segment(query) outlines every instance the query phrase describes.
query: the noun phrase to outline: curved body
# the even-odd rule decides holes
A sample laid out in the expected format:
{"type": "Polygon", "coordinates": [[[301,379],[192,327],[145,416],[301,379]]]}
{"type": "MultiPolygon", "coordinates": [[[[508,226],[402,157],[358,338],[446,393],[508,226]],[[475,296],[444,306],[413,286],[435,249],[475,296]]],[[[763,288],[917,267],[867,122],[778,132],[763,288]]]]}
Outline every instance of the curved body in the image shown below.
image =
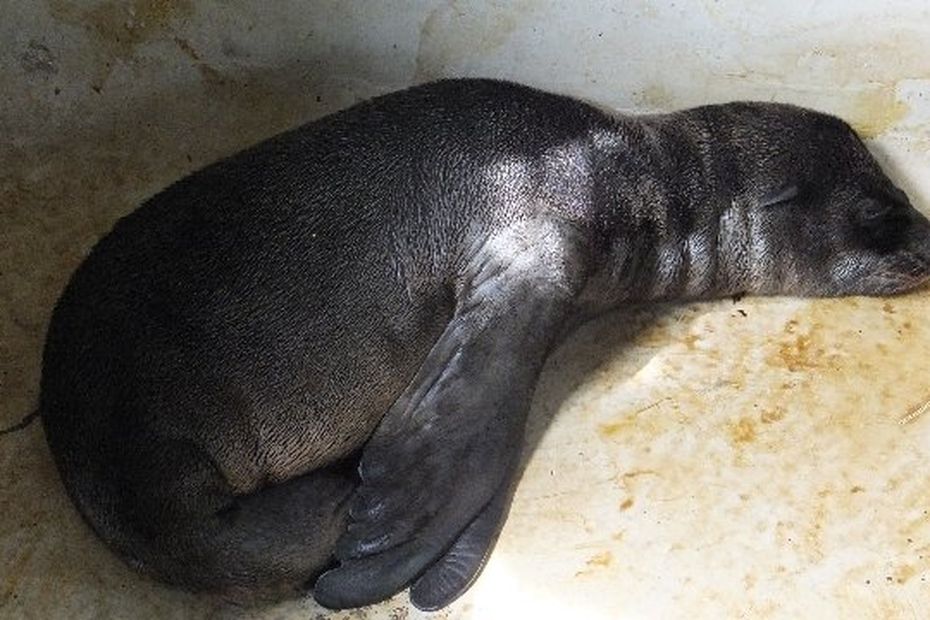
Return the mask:
{"type": "Polygon", "coordinates": [[[930,228],[885,178],[847,126],[833,118],[787,106],[737,104],[642,118],[611,116],[576,100],[513,84],[484,80],[449,80],[386,95],[286,133],[180,180],[116,224],[75,273],[54,311],[45,349],[40,408],[50,445],[69,494],[94,530],[133,565],[173,584],[234,594],[290,591],[316,582],[317,600],[336,608],[371,603],[410,585],[414,604],[429,609],[443,606],[465,589],[480,569],[503,519],[529,400],[540,367],[565,322],[582,307],[606,308],[628,301],[709,297],[741,292],[814,294],[895,293],[926,280],[930,228]],[[860,212],[865,200],[896,204],[894,231],[879,234],[863,214],[840,226],[834,212],[860,212]],[[799,163],[826,148],[839,148],[836,159],[813,172],[799,163]]]}

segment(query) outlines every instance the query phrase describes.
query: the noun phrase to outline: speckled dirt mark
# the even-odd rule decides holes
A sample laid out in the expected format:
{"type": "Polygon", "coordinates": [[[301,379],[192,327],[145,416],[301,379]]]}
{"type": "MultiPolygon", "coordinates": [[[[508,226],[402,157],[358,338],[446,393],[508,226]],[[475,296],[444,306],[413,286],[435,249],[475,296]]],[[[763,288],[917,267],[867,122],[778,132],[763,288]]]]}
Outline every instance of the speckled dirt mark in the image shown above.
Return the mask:
{"type": "Polygon", "coordinates": [[[194,3],[189,0],[132,0],[128,2],[108,1],[91,4],[66,0],[46,0],[54,17],[64,23],[79,27],[91,32],[112,57],[124,60],[131,58],[139,45],[158,38],[173,22],[190,17],[194,11],[194,3]]]}

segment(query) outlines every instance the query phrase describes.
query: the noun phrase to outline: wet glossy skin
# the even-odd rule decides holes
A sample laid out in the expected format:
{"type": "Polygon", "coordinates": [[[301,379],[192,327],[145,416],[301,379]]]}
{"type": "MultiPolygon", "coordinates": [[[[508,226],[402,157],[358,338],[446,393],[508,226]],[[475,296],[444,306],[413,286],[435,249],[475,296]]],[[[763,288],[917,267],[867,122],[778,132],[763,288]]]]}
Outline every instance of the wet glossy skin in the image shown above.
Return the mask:
{"type": "Polygon", "coordinates": [[[55,309],[45,350],[41,400],[42,419],[65,486],[85,519],[106,542],[133,565],[172,584],[240,596],[295,593],[313,584],[315,598],[329,607],[363,606],[410,587],[413,604],[426,609],[442,608],[467,588],[485,562],[504,518],[530,398],[542,365],[564,326],[580,313],[636,301],[719,297],[739,292],[822,296],[899,293],[923,284],[930,275],[930,225],[889,181],[847,124],[832,117],[785,105],[737,103],[649,117],[612,117],[581,102],[509,83],[453,79],[387,95],[289,132],[181,180],[120,221],[78,269],[55,309]]]}

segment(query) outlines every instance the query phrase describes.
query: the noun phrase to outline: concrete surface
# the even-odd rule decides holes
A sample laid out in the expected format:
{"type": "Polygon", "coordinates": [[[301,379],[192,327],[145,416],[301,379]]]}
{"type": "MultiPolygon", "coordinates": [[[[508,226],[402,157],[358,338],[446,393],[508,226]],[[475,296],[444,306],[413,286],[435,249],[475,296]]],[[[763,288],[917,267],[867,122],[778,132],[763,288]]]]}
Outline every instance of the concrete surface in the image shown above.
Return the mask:
{"type": "MultiPolygon", "coordinates": [[[[815,3],[737,0],[570,2],[523,0],[507,3],[421,0],[409,2],[182,0],[6,0],[0,4],[0,428],[14,423],[34,406],[45,323],[66,278],[99,236],[140,200],[187,172],[279,131],[367,96],[439,76],[478,75],[513,78],[627,110],[654,110],[742,98],[791,101],[838,113],[857,126],[920,208],[930,209],[930,6],[919,0],[826,0],[815,3]]],[[[500,543],[484,575],[468,595],[436,618],[924,618],[930,606],[930,403],[930,292],[901,298],[816,301],[773,299],[664,307],[607,316],[585,327],[551,359],[535,399],[528,466],[500,543]]],[[[135,576],[95,540],[68,503],[52,465],[39,424],[0,438],[0,618],[326,618],[311,600],[287,602],[264,610],[244,610],[163,587],[135,576]]],[[[334,618],[423,618],[402,596],[367,610],[334,614],[334,618]]]]}

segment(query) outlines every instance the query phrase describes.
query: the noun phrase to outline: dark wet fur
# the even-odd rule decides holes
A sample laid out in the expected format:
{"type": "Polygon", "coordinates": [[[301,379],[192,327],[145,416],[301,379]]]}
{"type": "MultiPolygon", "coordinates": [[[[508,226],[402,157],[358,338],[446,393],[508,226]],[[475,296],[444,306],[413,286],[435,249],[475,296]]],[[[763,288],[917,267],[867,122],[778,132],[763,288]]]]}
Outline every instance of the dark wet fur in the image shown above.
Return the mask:
{"type": "Polygon", "coordinates": [[[236,596],[295,594],[315,583],[317,600],[335,608],[378,602],[410,585],[414,604],[427,609],[443,607],[468,587],[484,564],[506,514],[527,409],[539,370],[565,324],[579,313],[647,300],[720,297],[738,293],[820,295],[900,293],[927,281],[930,225],[884,175],[851,128],[836,118],[783,104],[735,103],[647,117],[611,116],[576,100],[504,82],[450,79],[381,97],[291,131],[181,180],[117,223],[75,273],[54,310],[45,350],[40,405],[46,433],[66,488],[89,525],[133,566],[174,585],[236,596]]]}

